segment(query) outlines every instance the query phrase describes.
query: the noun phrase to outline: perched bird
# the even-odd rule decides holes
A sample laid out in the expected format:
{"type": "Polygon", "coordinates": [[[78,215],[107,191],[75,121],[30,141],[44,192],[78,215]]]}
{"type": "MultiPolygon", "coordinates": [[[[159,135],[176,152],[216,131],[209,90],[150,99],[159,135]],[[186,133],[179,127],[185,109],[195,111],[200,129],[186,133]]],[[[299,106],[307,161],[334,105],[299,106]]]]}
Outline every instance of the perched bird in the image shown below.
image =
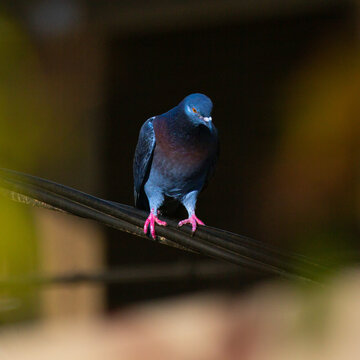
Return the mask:
{"type": "Polygon", "coordinates": [[[205,225],[195,214],[195,209],[198,195],[211,176],[217,159],[218,149],[218,136],[216,128],[213,124],[211,115],[213,104],[209,97],[199,93],[186,96],[177,106],[164,114],[152,117],[145,122],[141,128],[133,162],[135,207],[151,211],[144,225],[144,233],[147,234],[149,224],[151,236],[155,239],[155,224],[166,226],[166,222],[162,221],[158,218],[159,208],[170,198],[175,199],[185,207],[188,213],[188,218],[179,222],[178,227],[187,224],[191,224],[194,233],[198,225],[205,225]]]}

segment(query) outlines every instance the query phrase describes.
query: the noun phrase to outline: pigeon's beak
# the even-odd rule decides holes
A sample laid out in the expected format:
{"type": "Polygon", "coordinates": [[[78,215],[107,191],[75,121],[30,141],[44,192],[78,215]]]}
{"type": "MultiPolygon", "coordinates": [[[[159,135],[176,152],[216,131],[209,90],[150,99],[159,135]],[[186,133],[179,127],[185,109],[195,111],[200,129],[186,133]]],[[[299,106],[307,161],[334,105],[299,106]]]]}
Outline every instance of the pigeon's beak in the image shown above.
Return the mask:
{"type": "Polygon", "coordinates": [[[199,124],[202,124],[209,128],[211,128],[212,124],[212,117],[210,116],[206,117],[199,115],[197,116],[204,122],[199,122],[199,124]]]}

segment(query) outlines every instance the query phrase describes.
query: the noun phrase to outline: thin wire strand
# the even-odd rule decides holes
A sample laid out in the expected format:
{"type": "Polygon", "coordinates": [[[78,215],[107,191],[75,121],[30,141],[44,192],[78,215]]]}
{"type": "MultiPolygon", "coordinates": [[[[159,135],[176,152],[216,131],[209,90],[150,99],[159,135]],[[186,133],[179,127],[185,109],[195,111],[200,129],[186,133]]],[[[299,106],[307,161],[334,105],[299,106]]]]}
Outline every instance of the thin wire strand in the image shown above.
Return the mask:
{"type": "Polygon", "coordinates": [[[148,264],[144,265],[140,264],[124,266],[105,271],[89,272],[73,272],[48,276],[41,274],[36,274],[4,278],[0,278],[0,288],[7,288],[13,286],[44,286],[62,284],[74,285],[86,282],[103,284],[106,283],[113,283],[122,285],[144,283],[175,281],[183,281],[187,279],[196,280],[207,280],[235,278],[239,279],[244,276],[244,272],[236,265],[211,261],[203,261],[198,263],[180,262],[182,263],[164,263],[148,264]]]}

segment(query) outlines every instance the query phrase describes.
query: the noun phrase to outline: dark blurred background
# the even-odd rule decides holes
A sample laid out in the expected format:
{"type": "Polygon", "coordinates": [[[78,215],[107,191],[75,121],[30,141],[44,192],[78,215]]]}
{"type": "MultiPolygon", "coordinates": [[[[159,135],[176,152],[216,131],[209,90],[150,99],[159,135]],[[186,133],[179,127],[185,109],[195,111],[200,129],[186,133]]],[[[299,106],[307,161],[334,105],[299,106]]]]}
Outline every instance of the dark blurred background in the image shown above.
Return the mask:
{"type": "MultiPolygon", "coordinates": [[[[241,234],[334,263],[341,263],[358,256],[360,200],[359,171],[360,60],[359,45],[359,7],[357,1],[284,0],[228,1],[106,1],[51,0],[5,2],[0,8],[0,117],[0,165],[47,178],[108,199],[128,204],[133,204],[132,159],[140,127],[147,118],[165,112],[191,92],[202,92],[212,98],[214,104],[213,119],[220,133],[221,153],[215,176],[198,202],[198,214],[207,224],[241,234]]],[[[204,259],[115,231],[101,228],[83,221],[39,211],[29,216],[35,223],[33,245],[24,256],[30,265],[16,270],[20,273],[39,268],[48,272],[97,269],[128,265],[197,263],[204,259]]],[[[48,313],[76,312],[86,308],[91,312],[117,308],[137,301],[208,289],[233,291],[262,278],[260,274],[244,273],[241,277],[201,281],[192,279],[154,283],[114,284],[106,288],[84,285],[83,290],[57,289],[34,295],[43,297],[44,307],[48,313]]]]}

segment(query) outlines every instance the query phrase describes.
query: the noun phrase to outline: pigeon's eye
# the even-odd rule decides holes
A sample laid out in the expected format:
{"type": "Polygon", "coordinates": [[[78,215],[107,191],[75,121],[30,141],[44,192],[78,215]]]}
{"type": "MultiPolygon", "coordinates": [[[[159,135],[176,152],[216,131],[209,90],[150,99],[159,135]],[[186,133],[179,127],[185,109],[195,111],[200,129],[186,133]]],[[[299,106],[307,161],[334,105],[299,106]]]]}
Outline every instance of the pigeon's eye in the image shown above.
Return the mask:
{"type": "Polygon", "coordinates": [[[197,110],[193,107],[192,109],[194,113],[197,113],[197,110]]]}

